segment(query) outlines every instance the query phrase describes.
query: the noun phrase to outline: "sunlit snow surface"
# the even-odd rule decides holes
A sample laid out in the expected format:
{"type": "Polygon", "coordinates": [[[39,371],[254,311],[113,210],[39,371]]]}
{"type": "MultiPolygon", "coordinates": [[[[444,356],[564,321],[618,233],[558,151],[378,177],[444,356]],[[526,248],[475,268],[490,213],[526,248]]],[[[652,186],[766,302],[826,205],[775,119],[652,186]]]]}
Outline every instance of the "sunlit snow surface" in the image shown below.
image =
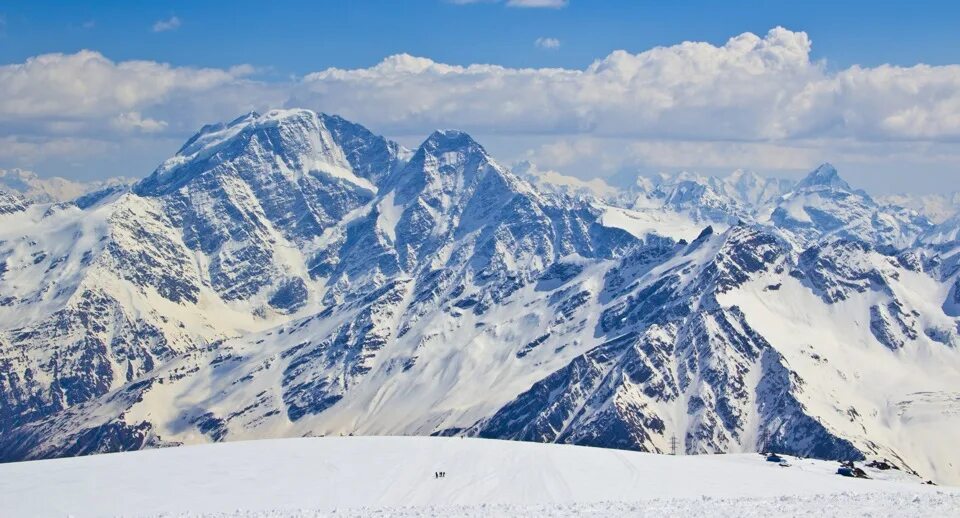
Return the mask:
{"type": "Polygon", "coordinates": [[[783,467],[756,454],[693,456],[667,456],[606,449],[473,439],[409,437],[330,437],[253,441],[0,465],[0,514],[7,516],[256,516],[393,515],[400,516],[581,515],[749,515],[790,514],[908,516],[949,516],[960,512],[960,490],[922,485],[918,479],[895,470],[882,471],[866,468],[873,480],[850,479],[835,474],[838,463],[788,458],[789,467],[783,467]],[[447,473],[441,480],[434,476],[439,470],[447,473]]]}

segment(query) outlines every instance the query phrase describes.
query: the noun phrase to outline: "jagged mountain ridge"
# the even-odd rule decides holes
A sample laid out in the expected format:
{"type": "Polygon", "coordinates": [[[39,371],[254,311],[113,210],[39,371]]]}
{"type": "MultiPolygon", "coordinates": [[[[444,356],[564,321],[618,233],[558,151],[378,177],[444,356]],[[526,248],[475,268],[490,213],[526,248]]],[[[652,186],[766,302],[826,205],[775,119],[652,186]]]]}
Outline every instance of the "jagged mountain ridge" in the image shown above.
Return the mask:
{"type": "Polygon", "coordinates": [[[917,229],[823,169],[786,193],[739,196],[696,182],[665,194],[662,206],[630,208],[540,191],[495,162],[478,143],[460,131],[436,131],[413,153],[345,120],[298,109],[247,115],[227,124],[208,126],[128,194],[110,195],[87,206],[29,207],[13,216],[34,225],[3,239],[3,287],[18,294],[0,308],[3,416],[8,426],[0,430],[0,457],[13,460],[216,440],[346,433],[470,435],[666,451],[672,436],[690,453],[767,449],[832,458],[881,456],[930,476],[950,477],[941,450],[913,439],[949,426],[919,428],[918,424],[955,404],[957,323],[950,298],[956,278],[956,258],[945,244],[934,250],[916,241],[917,229]],[[870,362],[892,369],[897,383],[869,388],[854,380],[877,375],[870,362]],[[857,236],[891,219],[884,235],[857,236]],[[78,233],[87,237],[71,247],[62,237],[78,233]],[[661,222],[684,221],[668,233],[661,222]],[[784,334],[777,328],[790,325],[800,332],[784,334]]]}

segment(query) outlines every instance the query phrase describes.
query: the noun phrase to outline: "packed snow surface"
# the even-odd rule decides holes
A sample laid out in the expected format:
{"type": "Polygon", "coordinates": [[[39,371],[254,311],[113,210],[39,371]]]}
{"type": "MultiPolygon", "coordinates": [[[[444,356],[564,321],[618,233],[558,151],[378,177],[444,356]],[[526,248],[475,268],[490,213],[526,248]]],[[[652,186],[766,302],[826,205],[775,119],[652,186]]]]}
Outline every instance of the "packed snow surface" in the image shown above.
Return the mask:
{"type": "Polygon", "coordinates": [[[761,516],[771,513],[838,515],[869,511],[877,515],[948,515],[960,513],[960,490],[923,485],[914,477],[895,470],[882,471],[866,468],[873,481],[836,476],[837,462],[787,458],[787,468],[756,454],[671,456],[608,449],[476,439],[424,437],[329,437],[239,442],[0,465],[0,514],[7,516],[178,516],[469,515],[687,515],[700,514],[761,516]]]}

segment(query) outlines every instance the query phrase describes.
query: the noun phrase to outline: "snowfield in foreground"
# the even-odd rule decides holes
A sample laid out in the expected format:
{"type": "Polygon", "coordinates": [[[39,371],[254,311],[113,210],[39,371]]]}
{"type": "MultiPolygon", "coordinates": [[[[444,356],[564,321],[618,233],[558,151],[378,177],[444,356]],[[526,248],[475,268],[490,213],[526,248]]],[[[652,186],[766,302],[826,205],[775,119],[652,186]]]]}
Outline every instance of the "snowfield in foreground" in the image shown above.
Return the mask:
{"type": "Polygon", "coordinates": [[[960,489],[922,485],[917,478],[895,470],[865,469],[872,481],[836,476],[837,462],[787,458],[788,468],[768,461],[758,454],[669,456],[597,448],[473,439],[414,437],[340,437],[250,441],[0,465],[0,513],[4,516],[368,516],[628,515],[637,516],[689,515],[752,516],[815,514],[819,516],[960,516],[960,489]],[[447,472],[445,478],[434,478],[437,471],[447,472]]]}

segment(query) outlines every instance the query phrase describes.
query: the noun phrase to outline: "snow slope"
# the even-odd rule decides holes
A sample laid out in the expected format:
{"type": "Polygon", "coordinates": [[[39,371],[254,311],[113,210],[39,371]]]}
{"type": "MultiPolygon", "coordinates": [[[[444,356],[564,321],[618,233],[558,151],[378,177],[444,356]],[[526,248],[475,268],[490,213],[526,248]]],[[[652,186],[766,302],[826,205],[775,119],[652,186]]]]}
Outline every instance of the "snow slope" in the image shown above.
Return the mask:
{"type": "Polygon", "coordinates": [[[915,478],[897,471],[866,469],[875,480],[848,479],[835,474],[837,463],[790,458],[790,467],[782,467],[755,454],[688,456],[670,456],[583,447],[455,438],[389,437],[337,437],[254,441],[0,465],[0,511],[6,516],[85,516],[209,514],[285,515],[297,513],[400,514],[545,514],[575,510],[639,511],[648,506],[669,513],[712,509],[715,504],[735,509],[738,502],[751,507],[788,503],[797,510],[811,511],[828,504],[850,512],[858,509],[843,506],[847,498],[858,506],[868,502],[897,502],[894,515],[952,514],[960,511],[960,490],[923,485],[915,478]],[[434,478],[437,471],[447,472],[443,479],[434,478]]]}

